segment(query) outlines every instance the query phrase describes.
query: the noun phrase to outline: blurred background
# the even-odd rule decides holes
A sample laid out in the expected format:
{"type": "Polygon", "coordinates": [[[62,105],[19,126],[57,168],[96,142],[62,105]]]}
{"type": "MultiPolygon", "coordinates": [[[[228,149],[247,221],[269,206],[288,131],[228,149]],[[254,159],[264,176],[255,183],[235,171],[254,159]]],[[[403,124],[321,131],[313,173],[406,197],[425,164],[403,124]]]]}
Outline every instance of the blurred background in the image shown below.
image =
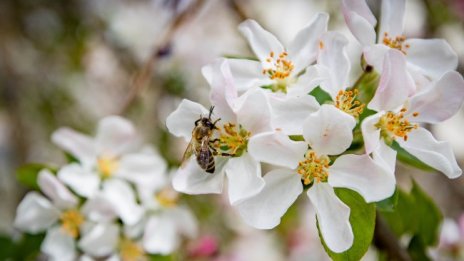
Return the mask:
{"type": "MultiPolygon", "coordinates": [[[[16,181],[15,170],[24,163],[39,162],[57,166],[65,161],[64,155],[50,142],[50,134],[59,127],[67,126],[93,135],[95,125],[102,116],[120,114],[132,120],[148,142],[155,145],[172,167],[179,163],[185,144],[167,133],[164,122],[167,115],[174,110],[183,97],[208,105],[208,87],[200,72],[202,66],[224,56],[251,56],[251,51],[237,29],[239,23],[248,17],[257,20],[263,27],[277,35],[284,43],[289,42],[299,29],[308,23],[316,12],[323,11],[330,13],[329,29],[340,31],[350,39],[349,54],[353,61],[352,82],[360,73],[359,59],[361,48],[345,26],[339,1],[289,0],[81,0],[58,1],[42,0],[1,0],[0,5],[0,234],[3,238],[15,236],[17,232],[12,226],[16,207],[27,190],[16,181]]],[[[192,242],[187,242],[184,251],[191,251],[193,257],[199,243],[211,244],[216,260],[309,260],[323,260],[328,258],[319,242],[313,211],[304,197],[292,208],[278,228],[272,231],[259,231],[248,228],[228,206],[227,198],[208,196],[184,197],[201,221],[201,238],[192,242]]],[[[459,72],[464,72],[464,0],[406,0],[405,33],[407,37],[430,38],[445,38],[460,57],[459,72]]],[[[434,200],[449,222],[449,234],[454,235],[453,247],[464,249],[464,219],[457,223],[464,212],[464,177],[449,181],[444,175],[420,171],[399,163],[397,176],[401,186],[407,190],[411,185],[411,175],[434,200]]],[[[437,139],[451,141],[461,167],[464,167],[464,109],[458,115],[432,129],[437,139]]],[[[378,15],[380,1],[368,1],[373,11],[378,15]]],[[[376,260],[374,249],[366,255],[365,260],[376,260]]],[[[449,244],[444,244],[441,256],[447,256],[449,244]]],[[[5,246],[0,243],[0,253],[5,246]]]]}

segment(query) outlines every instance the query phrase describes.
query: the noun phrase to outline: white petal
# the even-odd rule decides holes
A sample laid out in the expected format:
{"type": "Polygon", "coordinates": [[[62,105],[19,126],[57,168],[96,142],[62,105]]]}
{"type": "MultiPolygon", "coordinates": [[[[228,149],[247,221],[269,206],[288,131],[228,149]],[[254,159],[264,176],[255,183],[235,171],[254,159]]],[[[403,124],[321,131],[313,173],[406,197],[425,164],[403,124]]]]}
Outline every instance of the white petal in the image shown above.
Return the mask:
{"type": "Polygon", "coordinates": [[[388,33],[389,37],[394,38],[398,36],[402,35],[403,31],[404,15],[405,5],[405,0],[389,0],[387,1],[382,1],[381,12],[381,17],[379,35],[379,42],[383,41],[384,32],[388,33]]]}
{"type": "Polygon", "coordinates": [[[59,210],[53,206],[51,202],[36,192],[29,192],[20,203],[17,209],[16,216],[14,222],[14,227],[26,232],[34,234],[44,231],[57,221],[60,215],[59,210]]]}
{"type": "Polygon", "coordinates": [[[370,10],[365,0],[344,0],[342,3],[342,9],[346,24],[352,33],[358,40],[362,45],[370,45],[375,43],[376,38],[376,34],[374,28],[377,22],[375,17],[370,10]]]}
{"type": "Polygon", "coordinates": [[[99,155],[114,156],[118,156],[129,151],[133,150],[138,144],[139,138],[135,129],[132,123],[125,119],[121,117],[117,116],[109,116],[104,118],[100,121],[98,125],[96,137],[97,147],[97,151],[99,155]]]}
{"type": "Polygon", "coordinates": [[[368,202],[379,201],[389,197],[394,193],[396,181],[394,176],[390,169],[383,168],[382,164],[377,164],[368,154],[359,155],[347,154],[339,157],[330,168],[328,182],[333,187],[343,187],[351,189],[357,192],[368,202]]]}
{"type": "Polygon", "coordinates": [[[168,116],[166,120],[166,125],[170,133],[178,137],[183,137],[186,141],[190,140],[192,136],[192,132],[195,126],[195,121],[199,119],[202,116],[208,116],[209,111],[199,104],[188,100],[184,99],[179,105],[177,109],[168,116]]]}
{"type": "Polygon", "coordinates": [[[103,183],[103,189],[102,191],[105,199],[109,201],[114,210],[125,224],[129,225],[133,225],[140,221],[144,213],[144,209],[137,204],[134,192],[130,185],[125,182],[121,180],[115,179],[111,179],[103,183]]]}
{"type": "Polygon", "coordinates": [[[86,197],[84,198],[91,197],[98,191],[100,183],[100,178],[95,172],[87,170],[82,166],[78,164],[71,164],[65,166],[58,171],[58,177],[62,182],[70,187],[74,191],[81,196],[86,197]]]}
{"type": "Polygon", "coordinates": [[[75,157],[83,164],[91,164],[94,160],[96,153],[95,143],[94,139],[86,135],[84,135],[69,128],[60,128],[52,134],[52,142],[59,147],[67,152],[71,154],[75,157]]]}
{"type": "Polygon", "coordinates": [[[369,154],[376,150],[379,147],[380,143],[380,129],[375,126],[377,124],[384,113],[385,112],[379,112],[364,119],[362,123],[361,128],[365,146],[366,153],[369,154]]]}
{"type": "Polygon", "coordinates": [[[302,192],[303,188],[300,177],[294,170],[286,169],[277,169],[268,173],[264,176],[265,184],[264,188],[260,193],[237,204],[236,207],[246,223],[258,229],[270,229],[278,225],[282,216],[286,213],[287,210],[302,192]]]}
{"type": "Polygon", "coordinates": [[[311,21],[302,29],[298,33],[290,44],[288,50],[289,58],[293,63],[295,67],[293,72],[298,73],[315,61],[318,52],[319,40],[323,33],[327,32],[327,26],[329,18],[328,13],[317,13],[311,21]]]}
{"type": "Polygon", "coordinates": [[[241,92],[248,90],[254,87],[258,87],[272,84],[274,82],[266,75],[262,73],[263,68],[261,63],[257,61],[244,59],[228,59],[231,71],[238,91],[241,92]]]}
{"type": "Polygon", "coordinates": [[[458,178],[462,173],[462,171],[458,165],[451,146],[448,142],[438,141],[434,138],[430,132],[423,128],[419,128],[408,133],[408,140],[406,141],[398,139],[397,140],[401,147],[425,163],[442,172],[449,178],[458,178]]]}
{"type": "Polygon", "coordinates": [[[174,220],[176,224],[177,230],[180,234],[184,235],[190,238],[195,238],[198,234],[198,223],[195,217],[190,210],[185,207],[180,206],[178,207],[167,210],[169,211],[166,213],[172,217],[170,218],[174,220]]]}
{"type": "Polygon", "coordinates": [[[438,81],[434,82],[432,87],[424,91],[419,93],[411,98],[408,110],[409,113],[418,112],[420,114],[416,117],[409,117],[416,122],[438,123],[448,119],[458,112],[463,103],[464,97],[464,81],[462,76],[456,71],[452,71],[443,75],[438,81]]]}
{"type": "Polygon", "coordinates": [[[297,142],[290,140],[287,135],[280,131],[272,132],[259,134],[254,136],[249,140],[248,147],[249,152],[256,160],[292,169],[296,168],[299,161],[303,158],[307,148],[307,144],[303,142],[297,142]]]}
{"type": "Polygon", "coordinates": [[[321,45],[322,47],[319,53],[317,66],[325,67],[328,72],[328,79],[325,79],[320,85],[322,89],[330,94],[333,99],[337,96],[339,90],[344,90],[346,87],[350,70],[351,64],[346,52],[346,47],[349,41],[342,34],[335,32],[331,32],[324,34],[321,40],[321,45]]]}
{"type": "Polygon", "coordinates": [[[180,167],[174,175],[172,182],[173,188],[178,191],[189,194],[198,194],[221,193],[223,188],[224,177],[224,173],[223,169],[225,164],[226,164],[227,160],[220,158],[215,159],[216,166],[215,171],[213,174],[205,172],[198,164],[194,156],[192,156],[184,165],[180,167]]]}
{"type": "Polygon", "coordinates": [[[265,61],[269,55],[272,50],[278,56],[284,49],[279,41],[274,35],[267,31],[262,28],[256,21],[252,20],[246,20],[239,25],[239,30],[244,36],[248,41],[250,45],[254,52],[261,61],[265,61]]]}
{"type": "Polygon", "coordinates": [[[95,225],[90,231],[83,235],[78,244],[79,246],[85,253],[95,257],[101,257],[109,255],[114,252],[117,246],[119,238],[119,226],[115,224],[109,223],[101,223],[95,225]]]}
{"type": "Polygon", "coordinates": [[[145,185],[143,186],[159,187],[162,185],[166,184],[166,175],[167,165],[165,161],[159,155],[152,153],[135,153],[131,154],[127,154],[122,157],[119,162],[119,166],[115,173],[115,176],[120,177],[132,182],[138,186],[145,185]]]}
{"type": "Polygon", "coordinates": [[[50,198],[54,205],[59,208],[62,209],[72,208],[78,204],[78,199],[48,170],[45,169],[40,171],[37,182],[42,192],[49,198],[50,198]]]}
{"type": "Polygon", "coordinates": [[[307,94],[303,96],[296,96],[282,95],[284,96],[276,95],[269,95],[272,112],[272,123],[274,129],[281,129],[285,134],[290,135],[301,135],[303,130],[301,120],[306,118],[308,114],[309,114],[318,110],[320,106],[316,99],[312,96],[307,94]]]}
{"type": "Polygon", "coordinates": [[[404,55],[399,50],[391,49],[386,54],[384,61],[383,70],[378,87],[374,96],[368,105],[368,108],[376,111],[387,110],[393,110],[402,105],[410,95],[412,95],[416,90],[413,79],[407,71],[404,55]]]}
{"type": "Polygon", "coordinates": [[[107,222],[116,219],[118,215],[115,210],[111,203],[103,194],[100,193],[95,196],[87,200],[81,208],[81,212],[85,215],[87,219],[96,222],[107,222]]]}
{"type": "Polygon", "coordinates": [[[384,58],[386,54],[390,49],[390,48],[383,44],[375,44],[377,45],[372,45],[364,48],[363,53],[365,59],[367,63],[368,64],[374,67],[374,68],[377,72],[381,73],[383,72],[384,58]]]}
{"type": "Polygon", "coordinates": [[[255,160],[249,153],[244,153],[241,157],[235,158],[231,158],[225,168],[226,173],[228,178],[228,185],[229,199],[231,204],[233,205],[260,192],[264,186],[264,181],[261,175],[261,167],[260,163],[255,160]]]}
{"type": "Polygon", "coordinates": [[[222,121],[229,122],[236,122],[236,116],[233,110],[234,105],[238,96],[236,87],[230,69],[228,62],[224,59],[220,59],[211,65],[206,66],[202,68],[203,74],[210,74],[209,79],[210,77],[209,83],[211,87],[210,97],[211,103],[215,106],[214,111],[216,114],[220,115],[222,121]]]}
{"type": "Polygon", "coordinates": [[[179,240],[174,220],[170,218],[170,216],[161,214],[163,215],[151,216],[146,225],[145,231],[143,239],[143,247],[148,253],[155,254],[157,253],[165,255],[171,253],[176,249],[179,244],[179,240]]]}
{"type": "Polygon", "coordinates": [[[75,244],[74,239],[67,234],[59,227],[54,227],[49,230],[41,246],[41,251],[49,256],[50,260],[57,261],[61,260],[66,261],[71,261],[75,260],[76,255],[75,244]]]}
{"type": "Polygon", "coordinates": [[[236,111],[238,123],[244,127],[248,131],[252,133],[252,135],[271,130],[271,108],[268,100],[266,95],[263,90],[259,89],[255,89],[248,92],[243,95],[238,102],[236,111]]]}
{"type": "Polygon", "coordinates": [[[336,155],[345,151],[351,144],[353,138],[352,129],[355,127],[356,123],[355,119],[350,115],[342,111],[331,105],[322,105],[319,111],[311,114],[307,117],[303,124],[303,135],[306,141],[317,154],[324,155],[336,155]]]}
{"type": "MultiPolygon", "coordinates": [[[[288,94],[284,96],[296,97],[307,96],[315,88],[320,85],[324,78],[320,74],[318,70],[318,65],[307,67],[303,74],[298,77],[293,83],[289,83],[287,93],[288,94]]],[[[278,92],[274,94],[279,94],[278,92]]]]}
{"type": "Polygon", "coordinates": [[[409,48],[406,51],[406,58],[408,62],[416,67],[421,72],[435,79],[439,78],[446,72],[453,70],[455,70],[458,64],[458,57],[449,44],[443,39],[410,39],[405,41],[404,45],[408,44],[409,48]]]}
{"type": "Polygon", "coordinates": [[[315,208],[320,230],[326,244],[331,250],[337,253],[342,252],[350,248],[353,242],[354,236],[349,222],[350,208],[343,203],[335,194],[333,189],[328,183],[316,183],[307,192],[307,194],[315,208]]]}
{"type": "Polygon", "coordinates": [[[396,155],[397,155],[396,151],[388,146],[382,141],[380,141],[380,143],[378,147],[374,152],[373,150],[373,157],[374,161],[391,174],[394,175],[396,162],[396,155]]]}

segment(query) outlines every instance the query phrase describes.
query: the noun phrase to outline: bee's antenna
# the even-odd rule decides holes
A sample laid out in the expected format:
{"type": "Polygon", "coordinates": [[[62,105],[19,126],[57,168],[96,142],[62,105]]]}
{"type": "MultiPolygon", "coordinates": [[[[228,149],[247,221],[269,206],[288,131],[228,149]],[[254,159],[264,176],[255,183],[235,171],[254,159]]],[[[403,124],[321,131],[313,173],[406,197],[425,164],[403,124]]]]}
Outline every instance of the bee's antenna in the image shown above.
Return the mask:
{"type": "Polygon", "coordinates": [[[209,115],[210,120],[214,109],[214,106],[211,106],[210,108],[209,115]]]}

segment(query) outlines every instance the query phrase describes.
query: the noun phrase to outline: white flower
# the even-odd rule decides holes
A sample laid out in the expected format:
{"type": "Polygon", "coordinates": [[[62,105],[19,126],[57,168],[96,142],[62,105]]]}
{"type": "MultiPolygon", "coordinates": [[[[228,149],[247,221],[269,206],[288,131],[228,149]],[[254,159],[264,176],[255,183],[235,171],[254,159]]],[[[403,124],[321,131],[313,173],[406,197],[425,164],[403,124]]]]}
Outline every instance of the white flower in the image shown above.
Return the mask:
{"type": "MultiPolygon", "coordinates": [[[[212,103],[215,107],[213,116],[221,118],[217,125],[220,129],[218,136],[210,138],[218,141],[217,151],[221,153],[229,153],[232,157],[216,157],[216,170],[214,174],[209,174],[199,167],[194,156],[178,170],[173,179],[173,186],[178,191],[191,194],[220,193],[223,187],[224,172],[228,179],[228,188],[230,203],[234,204],[259,192],[265,184],[261,176],[261,165],[247,151],[247,145],[258,133],[271,131],[271,112],[269,103],[263,90],[259,89],[251,90],[239,97],[228,66],[228,62],[219,62],[207,69],[212,73],[208,74],[212,85],[211,96],[212,103]]],[[[170,114],[165,122],[171,133],[188,141],[192,140],[192,131],[195,126],[194,122],[199,119],[200,115],[207,116],[209,112],[201,105],[187,100],[183,100],[176,111],[170,114]]]]}
{"type": "Polygon", "coordinates": [[[289,207],[303,191],[303,184],[312,186],[308,189],[307,194],[314,206],[316,211],[322,236],[330,249],[336,252],[343,252],[352,245],[353,235],[349,221],[350,209],[335,195],[333,187],[344,187],[354,190],[363,196],[367,202],[379,201],[392,195],[395,188],[395,179],[393,173],[396,153],[387,147],[383,147],[374,153],[374,160],[368,155],[355,155],[351,154],[339,156],[331,166],[328,155],[340,155],[351,145],[352,137],[352,130],[356,124],[354,118],[331,105],[323,105],[319,111],[311,114],[303,123],[303,135],[306,142],[294,142],[282,133],[262,133],[249,143],[249,152],[258,160],[283,167],[269,172],[264,176],[265,186],[263,190],[255,196],[243,201],[237,205],[238,210],[247,223],[257,228],[264,229],[272,228],[280,223],[280,219],[289,207]],[[379,154],[388,154],[381,157],[381,161],[377,160],[379,154]]]}
{"type": "Polygon", "coordinates": [[[433,79],[437,79],[446,72],[455,69],[458,63],[458,59],[456,54],[445,40],[441,39],[408,39],[403,34],[403,23],[405,7],[405,0],[383,0],[381,8],[381,18],[379,30],[377,37],[374,29],[376,25],[377,21],[364,0],[343,0],[343,13],[347,24],[352,33],[364,47],[364,56],[368,64],[372,65],[381,72],[383,71],[384,57],[385,53],[390,49],[394,49],[398,51],[404,56],[401,58],[407,61],[409,71],[415,78],[420,76],[414,74],[419,74],[424,75],[433,79]]]}
{"type": "MultiPolygon", "coordinates": [[[[386,94],[377,94],[367,107],[375,107],[379,112],[365,119],[362,124],[362,131],[365,143],[367,154],[375,150],[384,143],[382,138],[388,145],[395,141],[404,149],[425,163],[442,172],[450,178],[457,178],[463,173],[458,165],[451,147],[449,143],[437,141],[428,130],[419,126],[419,123],[437,123],[446,120],[456,113],[462,105],[464,98],[464,81],[462,77],[459,73],[454,71],[445,73],[442,77],[426,86],[422,91],[417,93],[409,99],[400,101],[400,105],[404,103],[404,107],[396,107],[397,101],[391,104],[390,97],[386,94]]],[[[401,91],[404,86],[398,83],[391,86],[389,92],[401,91]]]]}

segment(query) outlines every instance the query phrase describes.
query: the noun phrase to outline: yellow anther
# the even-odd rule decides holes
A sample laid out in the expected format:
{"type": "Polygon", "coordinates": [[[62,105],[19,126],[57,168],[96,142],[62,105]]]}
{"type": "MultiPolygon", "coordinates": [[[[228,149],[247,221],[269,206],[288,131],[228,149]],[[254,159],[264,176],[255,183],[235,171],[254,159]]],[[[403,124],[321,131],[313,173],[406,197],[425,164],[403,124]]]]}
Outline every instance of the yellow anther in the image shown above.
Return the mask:
{"type": "Polygon", "coordinates": [[[84,222],[84,218],[82,214],[78,211],[73,209],[72,210],[68,210],[61,213],[60,217],[62,230],[70,236],[76,239],[79,235],[79,231],[80,225],[84,222]]]}
{"type": "Polygon", "coordinates": [[[407,54],[406,50],[411,46],[408,44],[404,44],[406,37],[402,35],[398,36],[394,37],[396,38],[390,37],[389,38],[389,34],[386,32],[385,31],[383,38],[383,43],[391,48],[392,48],[396,49],[400,51],[404,54],[407,54]]]}
{"type": "Polygon", "coordinates": [[[119,250],[120,256],[122,261],[143,261],[148,260],[142,247],[135,242],[129,239],[125,238],[122,238],[119,244],[119,250]]]}
{"type": "Polygon", "coordinates": [[[223,152],[235,157],[236,156],[240,156],[246,151],[249,137],[251,136],[251,133],[243,128],[241,125],[237,127],[235,124],[230,123],[226,123],[223,127],[223,131],[221,131],[221,136],[220,134],[219,141],[214,145],[223,152]]]}
{"type": "Polygon", "coordinates": [[[177,205],[178,199],[179,197],[177,192],[171,189],[167,188],[160,191],[160,192],[155,195],[156,200],[160,203],[160,205],[167,208],[169,207],[173,207],[177,205]]]}
{"type": "Polygon", "coordinates": [[[324,42],[323,41],[319,41],[319,49],[323,49],[324,47],[324,42]]]}
{"type": "MultiPolygon", "coordinates": [[[[411,123],[408,119],[404,117],[407,110],[406,108],[402,108],[399,113],[394,113],[390,111],[385,114],[381,117],[379,121],[375,126],[380,129],[382,137],[389,143],[390,143],[398,137],[403,138],[404,142],[408,140],[408,134],[413,130],[418,128],[418,124],[411,123]]],[[[412,117],[416,117],[420,114],[418,112],[414,112],[412,117]]]]}
{"type": "Polygon", "coordinates": [[[358,94],[358,89],[353,89],[355,90],[350,91],[352,90],[347,91],[341,90],[339,91],[336,97],[335,106],[339,109],[351,115],[356,118],[358,118],[361,113],[363,112],[365,105],[360,102],[361,101],[356,100],[356,98],[358,94]]]}
{"type": "Polygon", "coordinates": [[[279,54],[277,59],[274,59],[274,52],[271,52],[266,60],[269,64],[270,62],[272,68],[270,68],[263,70],[263,74],[267,74],[269,78],[273,80],[276,79],[278,80],[287,78],[291,73],[293,71],[294,67],[293,63],[291,61],[287,60],[288,53],[284,51],[285,52],[283,52],[279,54]]]}
{"type": "Polygon", "coordinates": [[[328,172],[330,160],[326,155],[321,156],[317,156],[315,152],[309,149],[305,155],[305,160],[298,162],[297,173],[300,174],[304,184],[307,185],[311,184],[313,182],[327,182],[329,174],[329,170],[328,172]]]}
{"type": "Polygon", "coordinates": [[[102,177],[107,178],[111,176],[112,176],[119,166],[119,163],[117,159],[113,157],[108,157],[102,156],[104,157],[99,157],[97,164],[98,170],[102,176],[102,177]]]}

